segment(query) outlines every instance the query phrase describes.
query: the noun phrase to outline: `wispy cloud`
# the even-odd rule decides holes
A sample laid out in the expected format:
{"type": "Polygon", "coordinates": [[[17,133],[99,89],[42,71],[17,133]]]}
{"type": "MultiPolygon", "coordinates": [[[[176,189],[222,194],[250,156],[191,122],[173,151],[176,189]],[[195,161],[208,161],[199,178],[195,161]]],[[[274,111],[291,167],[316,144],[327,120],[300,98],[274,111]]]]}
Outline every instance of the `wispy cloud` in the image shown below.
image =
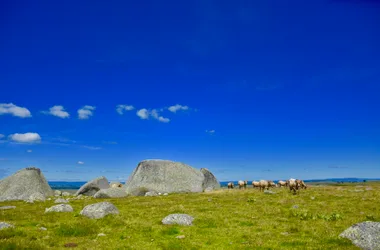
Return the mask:
{"type": "Polygon", "coordinates": [[[39,143],[41,140],[41,138],[39,134],[37,133],[33,133],[30,132],[22,134],[16,133],[8,136],[9,140],[20,143],[39,143]]]}
{"type": "Polygon", "coordinates": [[[28,149],[30,150],[25,151],[28,153],[32,153],[32,150],[28,149]]]}
{"type": "Polygon", "coordinates": [[[30,111],[26,108],[17,106],[12,103],[7,103],[9,104],[4,103],[0,103],[0,115],[9,114],[18,117],[25,118],[30,117],[32,116],[30,111]]]}
{"type": "Polygon", "coordinates": [[[190,108],[187,106],[185,106],[178,104],[171,106],[167,109],[170,111],[174,113],[175,113],[180,110],[187,110],[190,108]]]}
{"type": "Polygon", "coordinates": [[[170,119],[168,118],[166,118],[160,115],[158,109],[148,110],[144,108],[145,109],[141,109],[136,112],[137,116],[139,116],[141,120],[142,119],[146,120],[150,118],[148,117],[151,117],[161,122],[166,123],[170,122],[170,119]]]}
{"type": "Polygon", "coordinates": [[[124,112],[125,111],[130,111],[135,109],[134,106],[130,105],[117,105],[116,108],[116,112],[120,114],[121,116],[124,112]]]}
{"type": "Polygon", "coordinates": [[[93,112],[96,108],[97,107],[86,105],[80,109],[78,109],[78,118],[83,120],[84,119],[89,119],[90,116],[93,116],[93,112]]]}
{"type": "Polygon", "coordinates": [[[50,111],[42,111],[42,113],[47,114],[61,118],[69,118],[70,115],[69,114],[67,111],[65,111],[64,107],[60,105],[55,105],[48,110],[50,111]]]}
{"type": "Polygon", "coordinates": [[[205,130],[205,132],[211,135],[215,134],[215,130],[205,130]]]}
{"type": "Polygon", "coordinates": [[[101,147],[91,146],[84,145],[81,147],[91,150],[98,150],[103,149],[101,147]]]}
{"type": "Polygon", "coordinates": [[[78,161],[77,164],[82,165],[84,165],[84,162],[82,161],[78,161]]]}

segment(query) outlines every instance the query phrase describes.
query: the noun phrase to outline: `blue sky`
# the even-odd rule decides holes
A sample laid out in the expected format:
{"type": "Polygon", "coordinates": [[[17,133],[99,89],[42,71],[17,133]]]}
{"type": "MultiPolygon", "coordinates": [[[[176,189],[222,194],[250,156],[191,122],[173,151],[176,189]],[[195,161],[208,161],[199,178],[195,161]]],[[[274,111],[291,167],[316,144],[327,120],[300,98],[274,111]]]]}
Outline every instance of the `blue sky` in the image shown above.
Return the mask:
{"type": "Polygon", "coordinates": [[[221,180],[260,179],[351,177],[380,177],[380,5],[375,1],[333,0],[319,1],[221,1],[198,0],[192,1],[1,1],[0,95],[0,177],[8,175],[19,169],[32,165],[40,167],[49,180],[85,180],[104,175],[110,180],[125,180],[141,160],[157,158],[184,162],[196,168],[207,167],[221,180]],[[123,112],[116,108],[123,104],[123,112]]]}

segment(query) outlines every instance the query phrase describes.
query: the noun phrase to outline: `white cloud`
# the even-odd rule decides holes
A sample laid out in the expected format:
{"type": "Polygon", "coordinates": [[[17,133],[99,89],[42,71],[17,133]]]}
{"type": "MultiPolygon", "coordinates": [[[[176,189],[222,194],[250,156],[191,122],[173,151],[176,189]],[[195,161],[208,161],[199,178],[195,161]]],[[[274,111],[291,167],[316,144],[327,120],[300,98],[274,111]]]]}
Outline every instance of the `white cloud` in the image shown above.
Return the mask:
{"type": "Polygon", "coordinates": [[[159,115],[158,111],[155,109],[154,108],[151,112],[151,116],[158,120],[158,121],[166,123],[170,122],[170,119],[168,118],[164,118],[164,117],[159,115]]]}
{"type": "Polygon", "coordinates": [[[146,109],[140,109],[136,114],[142,119],[149,119],[147,118],[152,117],[157,120],[161,122],[167,123],[170,122],[170,119],[159,115],[158,111],[155,109],[154,109],[150,111],[146,109]]]}
{"type": "Polygon", "coordinates": [[[141,109],[136,112],[137,116],[138,116],[142,119],[148,119],[149,115],[149,111],[146,109],[141,109]]]}
{"type": "Polygon", "coordinates": [[[215,130],[206,130],[205,132],[210,134],[214,134],[215,132],[215,130]]]}
{"type": "Polygon", "coordinates": [[[180,110],[188,110],[189,108],[188,106],[184,106],[177,104],[173,106],[170,106],[168,109],[168,110],[174,113],[175,113],[180,110]]]}
{"type": "Polygon", "coordinates": [[[27,153],[31,153],[33,151],[29,149],[28,151],[27,149],[27,153]]]}
{"type": "Polygon", "coordinates": [[[88,119],[89,117],[93,115],[93,111],[97,108],[93,106],[86,105],[86,106],[82,107],[84,108],[78,109],[78,118],[81,119],[88,119]]]}
{"type": "Polygon", "coordinates": [[[50,111],[43,111],[43,113],[52,115],[57,117],[64,118],[69,118],[69,113],[65,111],[64,107],[60,105],[56,105],[52,107],[48,110],[50,111]]]}
{"type": "Polygon", "coordinates": [[[117,105],[116,110],[116,112],[120,114],[121,115],[122,115],[124,111],[130,111],[134,109],[134,106],[130,105],[117,105]]]}
{"type": "Polygon", "coordinates": [[[78,161],[77,164],[82,165],[85,163],[82,161],[78,161]]]}
{"type": "Polygon", "coordinates": [[[21,143],[36,143],[41,141],[41,138],[39,134],[38,133],[34,133],[28,132],[29,133],[22,134],[16,133],[11,135],[10,134],[8,138],[13,141],[21,143]]]}
{"type": "Polygon", "coordinates": [[[11,115],[23,118],[30,117],[32,116],[30,111],[26,108],[17,106],[12,103],[7,103],[9,104],[4,103],[0,103],[0,115],[7,114],[11,114],[11,115]]]}
{"type": "Polygon", "coordinates": [[[99,150],[103,148],[99,147],[89,146],[83,145],[82,147],[87,149],[94,150],[99,150]]]}

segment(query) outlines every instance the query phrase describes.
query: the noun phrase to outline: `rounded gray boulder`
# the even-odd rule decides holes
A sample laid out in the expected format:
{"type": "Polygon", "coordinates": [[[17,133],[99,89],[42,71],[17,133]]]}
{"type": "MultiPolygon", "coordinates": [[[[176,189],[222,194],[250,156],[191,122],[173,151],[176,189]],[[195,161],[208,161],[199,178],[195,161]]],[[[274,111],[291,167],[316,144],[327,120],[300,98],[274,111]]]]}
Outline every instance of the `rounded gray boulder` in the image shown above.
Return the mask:
{"type": "Polygon", "coordinates": [[[352,226],[339,235],[339,237],[349,239],[355,245],[362,249],[367,250],[371,250],[380,249],[380,222],[376,222],[366,221],[368,222],[357,223],[352,226]]]}
{"type": "Polygon", "coordinates": [[[44,197],[53,196],[54,193],[44,176],[39,168],[30,167],[20,170],[14,174],[0,181],[0,201],[17,200],[22,200],[27,201],[33,194],[39,193],[43,195],[44,197]]]}
{"type": "MultiPolygon", "coordinates": [[[[144,160],[138,164],[138,165],[127,180],[125,185],[127,193],[132,194],[137,190],[141,190],[152,191],[163,193],[201,192],[203,192],[205,184],[205,180],[209,180],[201,171],[183,163],[175,162],[167,160],[144,160]]],[[[206,181],[211,185],[212,181],[206,181]]]]}
{"type": "Polygon", "coordinates": [[[89,205],[88,205],[85,207],[83,209],[80,213],[80,214],[89,218],[96,219],[102,218],[107,215],[110,214],[119,214],[119,212],[118,210],[112,203],[108,202],[99,202],[101,203],[97,203],[89,205]]]}
{"type": "Polygon", "coordinates": [[[45,209],[45,213],[54,212],[73,212],[73,209],[70,205],[66,204],[58,204],[60,205],[51,206],[53,207],[47,208],[45,209]]]}
{"type": "Polygon", "coordinates": [[[215,189],[220,189],[220,184],[214,175],[206,168],[201,168],[200,171],[204,176],[205,178],[203,182],[203,188],[204,190],[208,188],[210,191],[211,187],[213,191],[215,189]]]}
{"type": "Polygon", "coordinates": [[[106,189],[102,189],[97,192],[94,196],[94,198],[120,198],[128,196],[128,195],[125,190],[125,189],[117,187],[111,188],[113,187],[106,189]]]}
{"type": "Polygon", "coordinates": [[[13,228],[15,227],[11,224],[4,222],[0,222],[0,230],[8,228],[13,228]]]}
{"type": "Polygon", "coordinates": [[[162,220],[162,222],[163,224],[168,225],[174,224],[183,225],[192,225],[192,223],[194,219],[192,216],[185,214],[171,214],[167,216],[162,220]]]}
{"type": "Polygon", "coordinates": [[[79,195],[80,194],[89,196],[93,196],[96,193],[101,189],[106,189],[110,188],[110,186],[106,177],[102,176],[88,182],[82,186],[81,187],[75,194],[75,196],[79,195]]]}

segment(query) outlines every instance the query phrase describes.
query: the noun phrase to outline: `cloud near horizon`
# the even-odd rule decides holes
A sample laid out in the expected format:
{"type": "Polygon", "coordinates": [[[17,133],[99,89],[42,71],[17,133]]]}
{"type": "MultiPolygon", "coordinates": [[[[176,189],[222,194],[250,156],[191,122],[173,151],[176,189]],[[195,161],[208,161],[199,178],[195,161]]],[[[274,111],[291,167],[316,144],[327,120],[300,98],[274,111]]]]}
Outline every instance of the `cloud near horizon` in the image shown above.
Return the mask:
{"type": "Polygon", "coordinates": [[[22,143],[39,143],[41,140],[41,138],[39,134],[37,133],[28,132],[28,133],[21,134],[17,133],[9,135],[8,138],[13,141],[15,142],[22,143]]]}
{"type": "Polygon", "coordinates": [[[84,162],[82,161],[78,161],[77,164],[82,165],[84,165],[84,162]]]}
{"type": "Polygon", "coordinates": [[[55,105],[48,110],[50,111],[42,111],[42,113],[47,114],[61,118],[69,118],[70,114],[66,111],[65,110],[63,106],[59,105],[55,105]]]}
{"type": "Polygon", "coordinates": [[[85,119],[89,119],[90,116],[93,116],[93,111],[97,108],[94,106],[86,105],[80,109],[78,109],[78,119],[84,120],[85,119]]]}
{"type": "Polygon", "coordinates": [[[25,151],[28,153],[32,153],[32,150],[28,149],[30,150],[25,151]]]}
{"type": "Polygon", "coordinates": [[[31,112],[26,108],[17,106],[12,103],[7,103],[9,104],[4,103],[0,103],[0,115],[9,114],[13,116],[19,117],[23,118],[32,117],[31,112]]]}
{"type": "Polygon", "coordinates": [[[116,112],[120,114],[121,116],[124,112],[125,111],[130,111],[135,109],[134,106],[130,105],[117,105],[116,108],[116,112]]]}

